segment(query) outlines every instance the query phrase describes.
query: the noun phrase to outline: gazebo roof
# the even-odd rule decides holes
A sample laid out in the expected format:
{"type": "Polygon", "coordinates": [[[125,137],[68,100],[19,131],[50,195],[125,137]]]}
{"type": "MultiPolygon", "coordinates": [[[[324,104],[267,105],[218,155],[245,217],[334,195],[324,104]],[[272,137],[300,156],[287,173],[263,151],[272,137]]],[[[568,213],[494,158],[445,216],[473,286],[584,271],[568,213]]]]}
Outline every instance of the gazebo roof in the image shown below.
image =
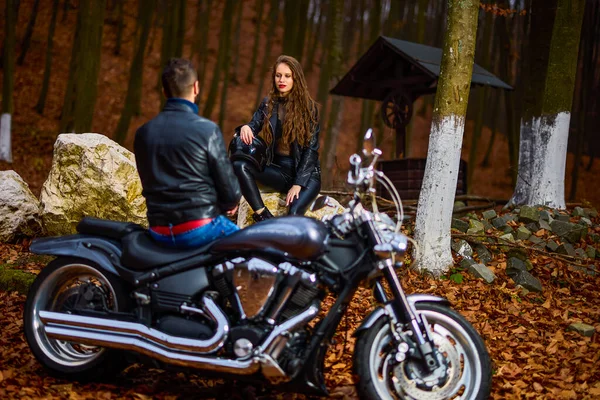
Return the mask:
{"type": "MultiPolygon", "coordinates": [[[[380,36],[330,92],[331,94],[382,101],[389,94],[400,88],[411,91],[415,98],[422,94],[434,93],[440,72],[440,66],[442,55],[442,49],[387,37],[380,36]]],[[[473,64],[472,85],[483,85],[512,90],[510,86],[482,67],[473,64]]]]}

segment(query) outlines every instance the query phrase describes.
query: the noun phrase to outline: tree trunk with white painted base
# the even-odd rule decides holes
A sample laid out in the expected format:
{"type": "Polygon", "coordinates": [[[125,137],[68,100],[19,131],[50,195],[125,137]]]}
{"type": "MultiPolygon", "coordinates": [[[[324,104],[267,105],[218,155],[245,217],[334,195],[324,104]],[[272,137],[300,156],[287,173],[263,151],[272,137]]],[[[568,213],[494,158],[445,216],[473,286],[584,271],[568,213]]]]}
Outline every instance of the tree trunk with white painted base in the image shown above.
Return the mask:
{"type": "Polygon", "coordinates": [[[427,160],[417,210],[415,230],[415,239],[419,247],[419,257],[414,265],[421,270],[426,270],[437,276],[446,272],[453,263],[450,245],[450,234],[453,204],[455,196],[467,105],[473,66],[479,4],[479,0],[448,0],[448,26],[445,38],[438,86],[436,94],[432,126],[430,134],[427,160]]]}
{"type": "Polygon", "coordinates": [[[11,142],[11,116],[14,112],[13,91],[14,87],[15,55],[16,27],[18,12],[18,2],[15,0],[7,0],[5,10],[5,30],[4,49],[2,57],[3,83],[2,91],[0,100],[2,104],[0,124],[0,160],[10,162],[12,162],[11,142]]]}
{"type": "Polygon", "coordinates": [[[521,131],[518,175],[516,187],[508,206],[519,205],[542,205],[554,208],[565,208],[564,184],[568,137],[581,27],[585,0],[534,0],[532,4],[531,48],[532,53],[525,93],[525,107],[521,123],[521,131]]]}

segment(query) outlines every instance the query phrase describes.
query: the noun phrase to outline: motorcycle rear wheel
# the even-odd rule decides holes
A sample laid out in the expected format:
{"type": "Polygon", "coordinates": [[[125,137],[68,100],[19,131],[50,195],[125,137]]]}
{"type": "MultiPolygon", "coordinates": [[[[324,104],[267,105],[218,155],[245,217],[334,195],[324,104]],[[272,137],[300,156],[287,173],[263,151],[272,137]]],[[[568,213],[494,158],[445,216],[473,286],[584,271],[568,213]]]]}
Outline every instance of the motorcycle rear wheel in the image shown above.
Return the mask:
{"type": "Polygon", "coordinates": [[[40,273],[30,288],[24,309],[24,330],[26,338],[32,352],[38,361],[54,376],[84,381],[101,379],[110,374],[121,372],[124,360],[118,352],[100,347],[87,345],[49,338],[44,331],[44,325],[39,316],[39,311],[69,312],[80,298],[80,285],[86,285],[96,297],[87,303],[93,308],[99,299],[110,311],[123,311],[128,302],[125,294],[117,278],[101,271],[91,261],[67,257],[59,257],[47,265],[40,273]]]}
{"type": "Polygon", "coordinates": [[[432,333],[440,364],[439,368],[432,373],[425,373],[418,362],[408,357],[402,362],[396,362],[396,347],[392,337],[388,318],[381,318],[358,338],[354,355],[355,376],[358,376],[357,390],[361,399],[431,399],[435,400],[450,399],[473,399],[482,400],[488,398],[491,390],[491,365],[490,358],[482,338],[467,320],[457,312],[443,305],[432,303],[416,303],[417,314],[426,319],[432,333]]]}

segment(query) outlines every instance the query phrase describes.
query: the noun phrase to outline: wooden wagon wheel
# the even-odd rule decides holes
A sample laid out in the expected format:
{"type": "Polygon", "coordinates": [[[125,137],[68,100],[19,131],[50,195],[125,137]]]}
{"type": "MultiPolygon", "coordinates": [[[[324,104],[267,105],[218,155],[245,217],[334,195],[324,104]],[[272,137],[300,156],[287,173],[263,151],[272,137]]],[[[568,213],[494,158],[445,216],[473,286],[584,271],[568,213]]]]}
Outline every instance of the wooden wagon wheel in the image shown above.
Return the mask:
{"type": "Polygon", "coordinates": [[[403,91],[398,90],[391,93],[384,98],[381,108],[381,116],[384,123],[389,127],[397,130],[399,128],[405,127],[409,122],[412,116],[413,108],[413,102],[410,95],[403,91]]]}

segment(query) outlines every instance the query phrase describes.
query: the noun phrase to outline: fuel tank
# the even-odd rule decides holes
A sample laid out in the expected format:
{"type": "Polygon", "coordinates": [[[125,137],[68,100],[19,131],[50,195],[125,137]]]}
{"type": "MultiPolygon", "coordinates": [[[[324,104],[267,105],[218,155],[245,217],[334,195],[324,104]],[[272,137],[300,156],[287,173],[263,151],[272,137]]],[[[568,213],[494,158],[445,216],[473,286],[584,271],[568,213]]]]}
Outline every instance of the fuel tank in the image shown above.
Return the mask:
{"type": "Polygon", "coordinates": [[[324,243],[328,233],[324,224],[316,219],[300,216],[284,216],[270,219],[254,224],[216,242],[211,248],[210,252],[228,252],[262,250],[281,253],[285,256],[308,261],[315,260],[325,253],[326,248],[324,243]]]}

